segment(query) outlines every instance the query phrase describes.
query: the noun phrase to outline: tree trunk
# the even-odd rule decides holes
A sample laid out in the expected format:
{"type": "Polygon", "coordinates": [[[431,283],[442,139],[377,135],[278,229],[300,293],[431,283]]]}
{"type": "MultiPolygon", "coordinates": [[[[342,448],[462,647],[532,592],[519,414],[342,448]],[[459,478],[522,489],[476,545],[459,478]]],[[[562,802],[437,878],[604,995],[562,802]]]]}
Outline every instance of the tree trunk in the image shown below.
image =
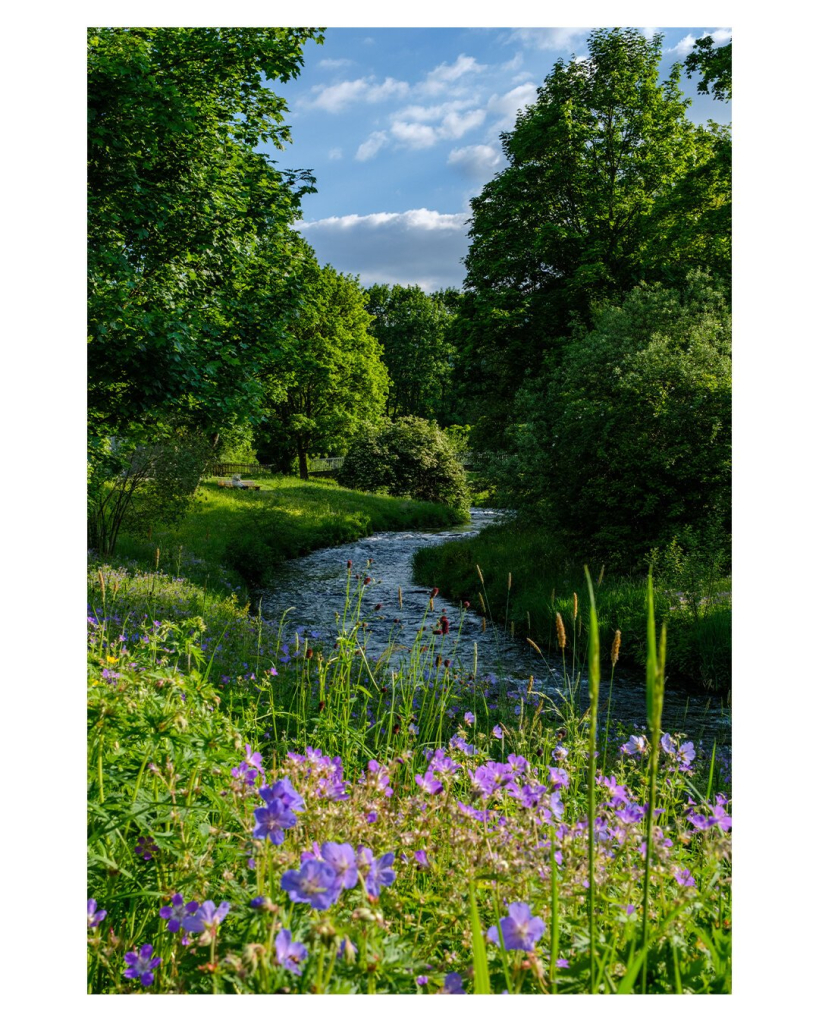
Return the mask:
{"type": "Polygon", "coordinates": [[[297,443],[297,447],[299,464],[299,475],[302,480],[308,480],[309,478],[307,462],[307,453],[301,443],[297,443]]]}

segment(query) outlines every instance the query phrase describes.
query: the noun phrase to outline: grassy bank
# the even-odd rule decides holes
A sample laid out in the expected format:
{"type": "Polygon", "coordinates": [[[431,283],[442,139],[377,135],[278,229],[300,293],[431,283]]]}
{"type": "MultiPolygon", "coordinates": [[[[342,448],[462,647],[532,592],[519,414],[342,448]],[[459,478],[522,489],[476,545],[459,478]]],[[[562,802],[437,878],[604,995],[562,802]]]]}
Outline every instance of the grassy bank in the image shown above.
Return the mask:
{"type": "MultiPolygon", "coordinates": [[[[569,566],[550,546],[540,531],[512,523],[486,528],[477,538],[423,549],[415,554],[414,571],[417,581],[438,588],[451,599],[468,600],[476,610],[486,600],[491,617],[519,636],[531,637],[546,653],[559,651],[556,618],[559,612],[565,625],[567,650],[576,645],[578,654],[586,650],[589,612],[582,566],[569,566]],[[483,588],[476,566],[480,566],[485,584],[483,588]],[[573,594],[578,594],[577,620],[573,594]]],[[[658,586],[656,596],[657,615],[668,624],[667,676],[671,683],[727,693],[731,684],[731,612],[730,579],[690,586],[686,592],[658,586]]],[[[618,629],[622,637],[620,656],[627,663],[646,665],[645,620],[645,578],[624,578],[606,574],[603,566],[590,566],[597,583],[597,606],[602,647],[608,651],[618,629]]]]}
{"type": "Polygon", "coordinates": [[[459,623],[444,631],[432,606],[406,633],[417,638],[398,668],[387,663],[389,651],[373,650],[359,613],[367,584],[366,566],[352,566],[334,635],[318,637],[293,622],[277,623],[249,617],[235,602],[173,575],[93,565],[88,576],[89,754],[88,991],[103,993],[437,993],[728,992],[731,984],[729,764],[672,736],[652,745],[607,725],[596,732],[573,709],[534,691],[515,706],[493,699],[484,686],[482,665],[461,665],[454,648],[459,623]]]}
{"type": "Polygon", "coordinates": [[[240,581],[252,586],[262,584],[271,567],[282,560],[302,555],[316,549],[352,541],[376,531],[444,527],[460,520],[457,512],[443,505],[358,492],[343,488],[332,480],[304,481],[297,478],[277,476],[259,479],[259,492],[219,488],[214,479],[199,486],[194,507],[181,523],[138,536],[124,531],[117,549],[119,558],[162,569],[204,583],[235,587],[240,581]]]}

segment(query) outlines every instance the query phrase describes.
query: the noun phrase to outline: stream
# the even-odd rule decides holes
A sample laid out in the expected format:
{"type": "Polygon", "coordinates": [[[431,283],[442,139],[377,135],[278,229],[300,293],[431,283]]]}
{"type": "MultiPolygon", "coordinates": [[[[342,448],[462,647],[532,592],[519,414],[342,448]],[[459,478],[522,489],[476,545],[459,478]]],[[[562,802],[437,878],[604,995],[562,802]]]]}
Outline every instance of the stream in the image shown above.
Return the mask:
{"type": "MultiPolygon", "coordinates": [[[[362,600],[361,618],[369,625],[368,653],[375,659],[397,635],[410,647],[429,604],[430,589],[412,582],[412,555],[418,548],[474,536],[485,526],[503,519],[503,511],[474,508],[467,523],[446,529],[384,532],[287,561],[275,571],[271,587],[260,592],[264,617],[278,621],[288,608],[288,621],[293,627],[304,626],[322,643],[329,643],[337,633],[336,614],[344,609],[348,559],[353,563],[353,573],[372,577],[362,600]],[[402,593],[403,608],[399,608],[399,587],[402,593]]],[[[562,661],[558,657],[540,656],[522,637],[515,638],[489,624],[483,633],[481,614],[468,609],[458,636],[460,609],[439,596],[435,598],[435,613],[427,613],[427,624],[432,625],[445,608],[451,623],[450,648],[443,652],[470,672],[477,643],[479,678],[491,677],[493,688],[505,687],[510,695],[525,693],[531,675],[535,677],[534,689],[560,704],[564,690],[562,661]]],[[[700,742],[731,746],[731,714],[723,699],[666,688],[663,713],[664,730],[683,733],[700,742]]],[[[625,732],[645,732],[645,676],[616,666],[611,707],[612,722],[621,722],[625,732]]],[[[605,715],[610,674],[604,669],[601,684],[601,716],[605,715]]],[[[579,698],[582,705],[586,691],[586,678],[582,679],[579,698]]]]}

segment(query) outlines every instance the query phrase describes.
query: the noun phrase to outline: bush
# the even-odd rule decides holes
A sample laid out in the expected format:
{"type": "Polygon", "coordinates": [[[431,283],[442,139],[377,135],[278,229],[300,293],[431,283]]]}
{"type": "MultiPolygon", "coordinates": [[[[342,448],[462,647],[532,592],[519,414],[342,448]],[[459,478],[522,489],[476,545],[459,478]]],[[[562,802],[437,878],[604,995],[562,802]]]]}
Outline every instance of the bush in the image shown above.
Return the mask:
{"type": "Polygon", "coordinates": [[[469,495],[465,474],[448,439],[438,426],[416,417],[405,417],[380,430],[370,429],[362,433],[350,447],[339,475],[339,483],[343,486],[365,491],[385,491],[390,495],[445,504],[465,513],[468,509],[469,495]]]}

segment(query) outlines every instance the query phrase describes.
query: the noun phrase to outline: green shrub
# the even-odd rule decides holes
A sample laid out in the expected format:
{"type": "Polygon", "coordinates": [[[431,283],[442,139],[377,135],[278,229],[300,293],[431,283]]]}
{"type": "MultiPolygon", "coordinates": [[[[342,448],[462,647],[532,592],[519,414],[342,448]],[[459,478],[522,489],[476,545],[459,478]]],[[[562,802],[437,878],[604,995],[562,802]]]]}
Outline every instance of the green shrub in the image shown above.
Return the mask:
{"type": "Polygon", "coordinates": [[[438,426],[416,417],[405,417],[379,431],[371,429],[361,434],[351,446],[339,475],[339,483],[343,486],[370,491],[385,491],[390,495],[445,504],[464,512],[468,509],[469,495],[465,474],[448,439],[438,426]]]}

